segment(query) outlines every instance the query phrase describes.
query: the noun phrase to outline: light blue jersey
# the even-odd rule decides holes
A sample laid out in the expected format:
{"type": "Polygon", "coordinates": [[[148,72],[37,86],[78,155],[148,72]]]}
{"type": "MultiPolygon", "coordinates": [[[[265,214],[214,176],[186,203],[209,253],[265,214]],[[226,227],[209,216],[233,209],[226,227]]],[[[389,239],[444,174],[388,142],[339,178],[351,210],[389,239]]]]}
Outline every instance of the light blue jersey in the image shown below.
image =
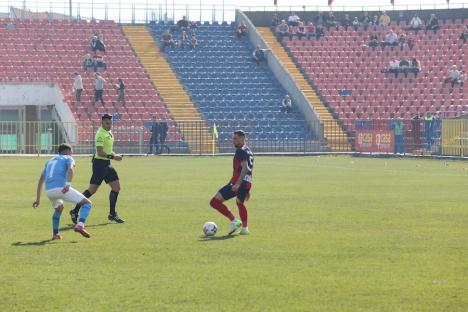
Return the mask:
{"type": "Polygon", "coordinates": [[[47,161],[42,174],[45,178],[45,187],[46,191],[51,189],[58,188],[63,188],[67,182],[68,174],[68,170],[71,166],[75,166],[75,161],[71,156],[65,155],[58,155],[47,161]]]}

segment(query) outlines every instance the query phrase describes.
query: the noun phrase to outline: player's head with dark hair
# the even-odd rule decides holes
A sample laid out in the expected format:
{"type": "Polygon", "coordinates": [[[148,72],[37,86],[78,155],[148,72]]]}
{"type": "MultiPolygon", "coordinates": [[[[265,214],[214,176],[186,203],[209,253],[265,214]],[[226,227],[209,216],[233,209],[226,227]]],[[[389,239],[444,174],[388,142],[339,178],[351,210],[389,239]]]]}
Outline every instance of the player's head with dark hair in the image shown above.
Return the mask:
{"type": "Polygon", "coordinates": [[[59,154],[70,155],[72,154],[72,149],[71,145],[66,143],[63,143],[59,145],[58,152],[59,154]]]}
{"type": "Polygon", "coordinates": [[[237,130],[233,132],[233,134],[232,141],[234,146],[237,148],[239,148],[243,146],[245,141],[245,132],[242,130],[237,130]]]}
{"type": "Polygon", "coordinates": [[[102,121],[102,126],[105,130],[109,131],[111,129],[112,125],[112,115],[105,113],[107,114],[102,115],[101,119],[102,121]]]}

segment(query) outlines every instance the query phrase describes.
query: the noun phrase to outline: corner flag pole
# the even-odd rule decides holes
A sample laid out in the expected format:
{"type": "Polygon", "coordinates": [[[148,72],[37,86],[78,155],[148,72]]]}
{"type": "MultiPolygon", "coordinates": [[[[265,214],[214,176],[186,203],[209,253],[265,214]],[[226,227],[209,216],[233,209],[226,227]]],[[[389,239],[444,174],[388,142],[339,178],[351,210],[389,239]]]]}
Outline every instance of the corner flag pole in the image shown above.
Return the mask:
{"type": "Polygon", "coordinates": [[[212,156],[216,155],[215,154],[216,146],[216,140],[217,140],[219,135],[218,132],[217,128],[216,123],[213,123],[213,128],[212,145],[212,156]]]}

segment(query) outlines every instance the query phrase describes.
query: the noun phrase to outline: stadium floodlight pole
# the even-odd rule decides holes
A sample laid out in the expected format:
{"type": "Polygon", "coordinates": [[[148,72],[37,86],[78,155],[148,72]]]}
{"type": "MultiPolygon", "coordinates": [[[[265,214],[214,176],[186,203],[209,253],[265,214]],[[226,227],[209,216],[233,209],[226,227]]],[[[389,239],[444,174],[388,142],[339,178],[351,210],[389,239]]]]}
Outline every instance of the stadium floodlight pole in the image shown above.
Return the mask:
{"type": "Polygon", "coordinates": [[[69,0],[69,21],[73,20],[72,19],[72,0],[69,0]]]}

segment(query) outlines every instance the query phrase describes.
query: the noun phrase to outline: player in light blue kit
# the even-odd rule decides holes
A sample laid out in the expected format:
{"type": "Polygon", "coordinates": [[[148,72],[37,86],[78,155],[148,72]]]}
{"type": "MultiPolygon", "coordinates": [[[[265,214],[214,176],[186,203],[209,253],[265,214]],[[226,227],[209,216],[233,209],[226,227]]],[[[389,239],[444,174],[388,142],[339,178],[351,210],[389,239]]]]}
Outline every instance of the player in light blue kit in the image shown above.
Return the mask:
{"type": "Polygon", "coordinates": [[[32,208],[39,207],[41,196],[44,181],[46,194],[55,210],[52,218],[53,230],[53,235],[52,240],[59,240],[62,238],[59,232],[60,217],[63,210],[63,202],[65,201],[82,205],[80,213],[79,223],[75,225],[74,230],[89,239],[90,235],[85,228],[84,224],[89,214],[92,205],[91,201],[82,194],[70,186],[73,178],[75,163],[74,159],[71,157],[72,153],[72,147],[68,144],[61,144],[58,151],[59,155],[55,156],[47,161],[39,179],[37,187],[37,196],[32,208]]]}

